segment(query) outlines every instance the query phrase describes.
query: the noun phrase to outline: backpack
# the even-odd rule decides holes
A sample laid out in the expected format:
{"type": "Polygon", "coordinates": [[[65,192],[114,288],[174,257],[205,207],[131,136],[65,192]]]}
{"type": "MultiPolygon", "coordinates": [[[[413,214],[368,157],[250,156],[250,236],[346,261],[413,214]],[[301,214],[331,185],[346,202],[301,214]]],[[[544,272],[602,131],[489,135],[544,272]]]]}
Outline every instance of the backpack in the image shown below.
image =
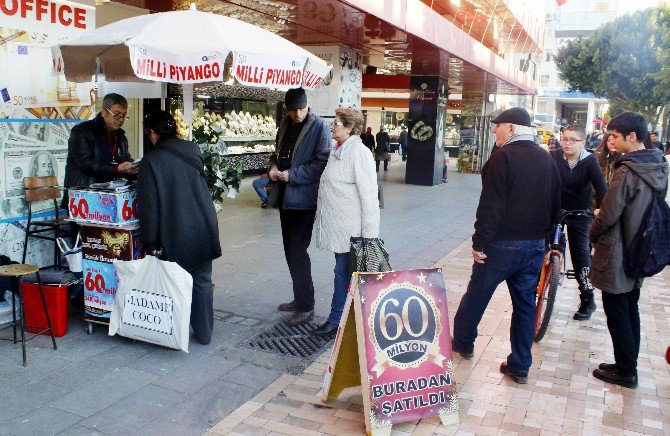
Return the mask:
{"type": "Polygon", "coordinates": [[[663,191],[657,191],[652,189],[652,200],[633,239],[628,247],[624,244],[624,271],[629,277],[638,278],[650,277],[662,271],[666,265],[670,265],[670,208],[665,200],[663,191]]]}

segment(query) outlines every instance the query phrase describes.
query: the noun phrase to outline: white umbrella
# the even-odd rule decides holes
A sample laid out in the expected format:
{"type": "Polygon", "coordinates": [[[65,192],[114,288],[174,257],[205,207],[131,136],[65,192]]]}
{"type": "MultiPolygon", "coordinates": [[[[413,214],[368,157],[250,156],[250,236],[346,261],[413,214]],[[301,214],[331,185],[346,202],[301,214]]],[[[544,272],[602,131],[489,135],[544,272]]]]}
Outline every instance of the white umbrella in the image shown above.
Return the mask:
{"type": "Polygon", "coordinates": [[[307,89],[317,89],[331,68],[323,60],[289,41],[264,29],[230,17],[197,11],[193,4],[189,10],[144,15],[126,19],[107,25],[60,45],[66,77],[72,81],[88,81],[96,71],[96,61],[99,61],[107,81],[125,81],[142,79],[181,84],[191,84],[223,80],[225,60],[231,52],[233,57],[232,75],[242,85],[280,89],[285,89],[302,86],[307,89]]]}

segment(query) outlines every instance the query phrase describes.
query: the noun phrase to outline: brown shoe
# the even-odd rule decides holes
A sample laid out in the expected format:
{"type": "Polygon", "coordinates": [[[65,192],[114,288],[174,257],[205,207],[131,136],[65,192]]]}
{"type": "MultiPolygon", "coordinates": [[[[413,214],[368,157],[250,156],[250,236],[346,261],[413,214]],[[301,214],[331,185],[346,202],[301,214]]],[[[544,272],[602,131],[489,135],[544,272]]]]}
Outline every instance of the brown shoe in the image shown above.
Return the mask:
{"type": "Polygon", "coordinates": [[[280,311],[287,312],[295,312],[297,309],[297,305],[295,301],[295,300],[292,301],[287,303],[283,303],[278,306],[278,310],[280,311]]]}
{"type": "Polygon", "coordinates": [[[285,323],[290,326],[295,326],[304,324],[310,322],[314,317],[314,310],[305,312],[295,311],[292,315],[285,320],[285,323]]]}

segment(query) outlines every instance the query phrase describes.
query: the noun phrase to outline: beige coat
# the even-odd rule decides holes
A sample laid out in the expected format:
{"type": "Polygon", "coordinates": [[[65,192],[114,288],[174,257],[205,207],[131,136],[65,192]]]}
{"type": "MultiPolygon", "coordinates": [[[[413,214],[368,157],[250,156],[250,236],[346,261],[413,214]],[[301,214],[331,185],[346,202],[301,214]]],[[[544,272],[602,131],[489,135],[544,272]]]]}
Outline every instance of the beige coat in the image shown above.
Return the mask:
{"type": "Polygon", "coordinates": [[[317,233],[317,247],[337,253],[349,252],[351,237],[377,238],[379,234],[380,213],[379,208],[377,179],[373,156],[358,136],[351,136],[338,148],[333,147],[326,167],[321,177],[318,195],[316,219],[317,233]]]}

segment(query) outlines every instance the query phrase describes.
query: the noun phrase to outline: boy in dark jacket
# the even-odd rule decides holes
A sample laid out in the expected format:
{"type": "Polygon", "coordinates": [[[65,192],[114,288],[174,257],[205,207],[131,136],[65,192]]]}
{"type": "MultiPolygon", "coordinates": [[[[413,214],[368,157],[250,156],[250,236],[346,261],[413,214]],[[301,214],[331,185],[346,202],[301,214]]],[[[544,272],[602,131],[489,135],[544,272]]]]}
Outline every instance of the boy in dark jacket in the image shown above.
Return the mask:
{"type": "MultiPolygon", "coordinates": [[[[563,130],[562,148],[549,152],[556,163],[561,179],[561,207],[567,211],[586,210],[590,208],[592,197],[592,189],[595,188],[597,208],[600,204],[607,191],[607,185],[598,163],[596,156],[585,150],[585,130],[583,126],[569,125],[563,130]]],[[[585,216],[571,216],[566,219],[567,223],[568,239],[572,263],[579,286],[581,304],[572,319],[579,320],[588,320],[595,309],[594,288],[587,278],[591,264],[591,250],[588,235],[591,219],[585,216]]]]}
{"type": "Polygon", "coordinates": [[[608,127],[617,152],[625,153],[615,164],[615,171],[609,188],[590,231],[590,238],[595,248],[591,271],[589,277],[594,286],[602,291],[603,306],[607,319],[608,328],[612,339],[615,363],[602,363],[593,372],[594,378],[633,389],[638,384],[637,361],[640,344],[640,320],[638,302],[643,279],[630,277],[625,274],[623,263],[623,245],[629,246],[639,227],[656,191],[667,192],[668,164],[663,160],[661,152],[656,149],[645,149],[644,141],[647,135],[646,122],[640,113],[626,112],[613,118],[608,127]]]}

